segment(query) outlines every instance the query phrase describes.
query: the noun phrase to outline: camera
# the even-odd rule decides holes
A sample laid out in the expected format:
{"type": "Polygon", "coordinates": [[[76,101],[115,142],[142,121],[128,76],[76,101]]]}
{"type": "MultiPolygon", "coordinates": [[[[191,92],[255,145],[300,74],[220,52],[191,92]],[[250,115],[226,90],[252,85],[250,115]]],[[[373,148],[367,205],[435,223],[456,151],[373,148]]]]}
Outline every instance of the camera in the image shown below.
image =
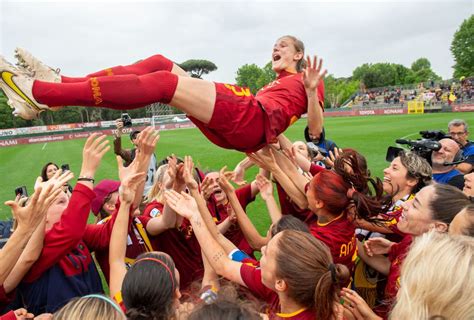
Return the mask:
{"type": "Polygon", "coordinates": [[[61,169],[63,171],[61,172],[70,171],[70,169],[69,164],[65,164],[61,165],[61,169]]]}
{"type": "MultiPolygon", "coordinates": [[[[399,139],[394,141],[398,144],[407,145],[411,151],[424,158],[431,164],[431,155],[433,151],[437,151],[441,149],[441,145],[438,141],[445,138],[451,138],[442,131],[438,130],[430,130],[432,131],[425,130],[418,133],[423,137],[420,139],[415,140],[399,139]]],[[[400,154],[405,149],[390,146],[387,151],[386,158],[387,161],[390,162],[400,154]]]]}
{"type": "Polygon", "coordinates": [[[23,197],[24,195],[24,197],[28,197],[28,194],[26,186],[20,186],[15,189],[15,196],[18,196],[19,195],[23,197]]]}
{"type": "Polygon", "coordinates": [[[126,127],[131,127],[132,125],[132,119],[129,115],[128,113],[123,113],[121,116],[121,121],[123,122],[123,126],[126,127]]]}

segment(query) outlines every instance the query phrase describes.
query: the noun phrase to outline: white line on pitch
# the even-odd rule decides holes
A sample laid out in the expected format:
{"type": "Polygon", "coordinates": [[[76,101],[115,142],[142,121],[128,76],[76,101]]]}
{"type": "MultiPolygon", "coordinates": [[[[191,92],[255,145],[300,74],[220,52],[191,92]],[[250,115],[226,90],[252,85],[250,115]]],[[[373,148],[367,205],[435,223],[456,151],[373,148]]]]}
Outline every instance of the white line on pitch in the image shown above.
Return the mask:
{"type": "Polygon", "coordinates": [[[42,148],[42,150],[44,150],[47,144],[48,143],[45,143],[42,148]]]}

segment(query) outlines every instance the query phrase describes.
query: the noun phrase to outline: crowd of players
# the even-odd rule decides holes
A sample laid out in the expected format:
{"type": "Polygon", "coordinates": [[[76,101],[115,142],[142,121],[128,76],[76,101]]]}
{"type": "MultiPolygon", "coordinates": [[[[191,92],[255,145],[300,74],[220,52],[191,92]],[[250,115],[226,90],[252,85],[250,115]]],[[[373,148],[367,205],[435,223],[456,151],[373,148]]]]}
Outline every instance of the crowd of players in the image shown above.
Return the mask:
{"type": "Polygon", "coordinates": [[[15,230],[0,254],[0,302],[5,314],[0,319],[26,319],[35,314],[39,319],[256,319],[268,317],[272,319],[424,319],[437,316],[447,319],[470,319],[474,314],[474,307],[469,297],[473,289],[473,253],[474,175],[472,171],[474,147],[468,139],[468,124],[461,120],[452,120],[447,128],[452,137],[439,140],[443,148],[432,153],[432,165],[413,152],[403,152],[385,168],[382,181],[370,175],[364,156],[352,149],[339,149],[332,144],[326,157],[314,152],[314,145],[299,141],[293,143],[281,134],[278,142],[246,157],[231,171],[204,172],[194,166],[191,156],[178,157],[171,155],[159,163],[153,155],[160,136],[151,128],[130,135],[134,148],[129,150],[121,148],[122,123],[117,120],[118,129],[114,144],[120,181],[105,180],[95,183],[94,177],[103,156],[110,148],[104,135],[92,134],[84,145],[81,171],[73,189],[69,185],[74,173],[60,170],[54,163],[46,164],[35,186],[35,193],[27,200],[18,198],[8,203],[16,220],[15,230]],[[269,215],[272,223],[265,236],[260,235],[247,213],[247,206],[258,194],[264,201],[269,215]],[[259,166],[259,172],[249,184],[243,180],[245,170],[254,165],[259,166]],[[98,217],[96,224],[87,224],[90,211],[98,217]],[[105,289],[98,272],[99,267],[110,290],[105,289]],[[449,165],[457,159],[461,153],[463,163],[449,165]]]}
{"type": "Polygon", "coordinates": [[[71,171],[59,169],[54,163],[46,164],[30,198],[7,202],[16,220],[15,230],[0,253],[0,311],[0,319],[101,319],[470,319],[474,316],[473,220],[474,156],[467,123],[454,119],[448,126],[450,136],[440,140],[440,147],[426,159],[411,151],[397,154],[385,170],[383,179],[371,176],[365,156],[350,148],[339,149],[323,138],[324,74],[321,59],[304,57],[304,43],[292,36],[283,36],[276,41],[272,51],[272,67],[279,77],[253,96],[247,88],[193,78],[164,56],[156,55],[127,66],[118,66],[77,78],[60,75],[23,50],[17,50],[19,68],[0,58],[1,87],[16,115],[30,120],[46,109],[72,105],[95,106],[121,109],[138,108],[156,102],[167,103],[185,112],[210,141],[221,147],[245,152],[246,156],[233,171],[202,172],[189,155],[171,155],[159,162],[154,155],[160,135],[151,127],[131,134],[134,149],[123,150],[120,139],[121,123],[114,143],[119,180],[94,181],[103,156],[112,148],[104,135],[93,133],[84,144],[81,168],[74,187],[68,183],[75,177],[71,171]],[[252,213],[257,217],[268,214],[272,223],[263,237],[247,214],[248,206],[258,194],[265,201],[267,212],[252,213]],[[288,140],[282,132],[306,112],[309,143],[288,140]],[[250,183],[244,182],[245,170],[254,165],[259,167],[259,172],[250,183]],[[97,223],[87,224],[91,210],[97,217],[97,223]],[[330,151],[326,155],[316,154],[319,147],[330,151]]]}

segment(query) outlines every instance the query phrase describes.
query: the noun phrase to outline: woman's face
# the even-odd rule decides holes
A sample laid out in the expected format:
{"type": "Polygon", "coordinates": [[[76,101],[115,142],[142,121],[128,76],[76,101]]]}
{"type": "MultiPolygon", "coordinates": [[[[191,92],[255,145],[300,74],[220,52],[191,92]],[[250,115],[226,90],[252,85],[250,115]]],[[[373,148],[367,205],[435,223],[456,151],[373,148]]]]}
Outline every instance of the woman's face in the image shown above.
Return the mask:
{"type": "Polygon", "coordinates": [[[304,54],[301,52],[297,52],[292,39],[285,37],[281,37],[283,38],[278,39],[273,48],[272,57],[272,69],[277,73],[286,70],[296,72],[296,68],[297,62],[303,58],[304,54]]]}
{"type": "Polygon", "coordinates": [[[399,156],[391,162],[390,166],[383,171],[384,175],[383,182],[383,189],[388,195],[394,196],[401,192],[410,192],[414,185],[416,185],[416,181],[413,181],[413,179],[407,179],[408,170],[406,168],[402,163],[399,156]]]}
{"type": "Polygon", "coordinates": [[[466,175],[464,175],[464,185],[463,192],[468,196],[474,196],[474,172],[473,172],[466,175]]]}
{"type": "Polygon", "coordinates": [[[434,186],[426,186],[418,192],[413,200],[406,201],[402,204],[403,212],[397,226],[399,230],[405,233],[410,234],[415,236],[420,235],[430,230],[434,225],[433,215],[429,207],[430,202],[434,192],[434,186]]]}
{"type": "Polygon", "coordinates": [[[58,168],[56,165],[52,164],[48,165],[48,166],[46,170],[46,175],[48,179],[48,180],[52,178],[53,175],[57,172],[58,168]]]}
{"type": "Polygon", "coordinates": [[[62,214],[67,207],[69,202],[69,198],[66,194],[66,193],[61,192],[56,198],[51,205],[48,210],[46,214],[46,221],[45,230],[46,232],[50,230],[51,228],[55,223],[60,221],[62,214]]]}
{"type": "Polygon", "coordinates": [[[260,262],[262,282],[265,286],[272,290],[275,290],[276,280],[276,256],[278,248],[278,242],[281,236],[281,233],[278,233],[270,240],[266,246],[262,247],[261,251],[262,255],[260,262]]]}
{"type": "Polygon", "coordinates": [[[295,150],[305,157],[305,158],[310,159],[307,144],[301,141],[296,141],[293,143],[293,147],[295,147],[295,150]]]}

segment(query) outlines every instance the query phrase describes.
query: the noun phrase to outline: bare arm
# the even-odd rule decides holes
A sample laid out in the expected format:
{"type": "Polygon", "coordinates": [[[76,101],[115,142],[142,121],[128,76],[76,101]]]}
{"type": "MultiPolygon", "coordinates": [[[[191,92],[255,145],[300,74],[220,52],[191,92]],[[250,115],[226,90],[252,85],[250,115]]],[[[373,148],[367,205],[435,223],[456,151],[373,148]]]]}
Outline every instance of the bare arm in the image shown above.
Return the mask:
{"type": "Polygon", "coordinates": [[[45,232],[45,224],[47,220],[43,219],[34,232],[15,266],[11,272],[8,276],[3,285],[6,293],[13,291],[18,285],[26,274],[30,269],[33,264],[34,264],[41,254],[45,232]]]}
{"type": "Polygon", "coordinates": [[[202,218],[195,200],[189,195],[185,193],[179,194],[174,191],[167,191],[165,194],[166,199],[170,206],[179,214],[190,220],[195,234],[201,246],[201,248],[213,269],[219,274],[229,280],[245,286],[240,274],[241,263],[233,261],[229,258],[224,250],[216,240],[208,229],[202,218]]]}
{"type": "Polygon", "coordinates": [[[128,231],[128,226],[130,215],[130,210],[137,188],[140,183],[140,180],[144,178],[145,174],[141,172],[137,173],[131,173],[126,179],[121,181],[122,183],[119,191],[121,204],[118,213],[112,232],[110,240],[109,254],[110,276],[109,282],[110,296],[113,297],[121,290],[123,280],[127,271],[125,266],[126,246],[128,231]]]}
{"type": "Polygon", "coordinates": [[[308,124],[309,134],[313,136],[318,136],[321,134],[323,126],[323,110],[320,104],[318,96],[317,88],[319,83],[326,74],[326,70],[321,71],[322,65],[322,59],[319,59],[319,64],[316,55],[313,59],[313,63],[311,62],[311,58],[307,55],[307,66],[303,74],[303,80],[308,100],[308,115],[307,120],[308,124]]]}
{"type": "Polygon", "coordinates": [[[253,249],[260,250],[262,246],[266,245],[268,241],[267,239],[261,236],[251,221],[246,214],[241,205],[236,195],[235,190],[221,170],[221,173],[219,179],[219,184],[224,192],[225,192],[230,203],[232,208],[237,216],[237,220],[244,236],[250,245],[253,249]]]}

